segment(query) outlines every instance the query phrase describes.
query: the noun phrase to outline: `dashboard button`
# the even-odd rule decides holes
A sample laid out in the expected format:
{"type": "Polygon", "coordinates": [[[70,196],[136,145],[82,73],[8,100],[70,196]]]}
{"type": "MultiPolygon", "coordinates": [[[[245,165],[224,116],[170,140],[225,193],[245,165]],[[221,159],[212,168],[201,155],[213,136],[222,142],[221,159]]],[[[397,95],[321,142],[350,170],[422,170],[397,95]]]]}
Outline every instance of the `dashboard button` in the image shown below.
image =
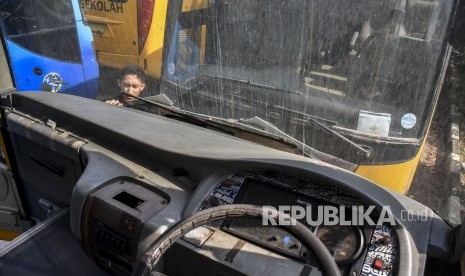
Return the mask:
{"type": "Polygon", "coordinates": [[[373,262],[372,265],[373,268],[379,270],[381,270],[383,268],[384,262],[381,258],[376,257],[373,262]]]}

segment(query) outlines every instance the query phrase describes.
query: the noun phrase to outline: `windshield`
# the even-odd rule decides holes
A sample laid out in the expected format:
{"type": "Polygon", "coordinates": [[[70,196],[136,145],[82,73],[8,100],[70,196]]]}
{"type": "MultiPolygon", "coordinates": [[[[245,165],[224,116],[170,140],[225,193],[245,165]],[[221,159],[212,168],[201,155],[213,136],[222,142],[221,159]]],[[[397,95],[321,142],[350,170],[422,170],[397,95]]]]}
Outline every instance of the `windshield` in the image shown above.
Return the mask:
{"type": "Polygon", "coordinates": [[[448,20],[450,5],[447,1],[431,2],[425,1],[421,6],[411,5],[403,1],[311,1],[297,0],[279,1],[218,0],[209,2],[205,8],[191,11],[174,11],[168,25],[165,52],[167,58],[163,65],[161,92],[167,95],[177,107],[197,113],[224,118],[244,119],[258,117],[270,123],[293,138],[328,153],[328,145],[320,140],[328,140],[319,134],[321,130],[309,121],[308,116],[319,118],[328,126],[340,132],[382,140],[388,138],[406,141],[420,140],[424,132],[438,80],[444,52],[444,40],[448,20]]]}

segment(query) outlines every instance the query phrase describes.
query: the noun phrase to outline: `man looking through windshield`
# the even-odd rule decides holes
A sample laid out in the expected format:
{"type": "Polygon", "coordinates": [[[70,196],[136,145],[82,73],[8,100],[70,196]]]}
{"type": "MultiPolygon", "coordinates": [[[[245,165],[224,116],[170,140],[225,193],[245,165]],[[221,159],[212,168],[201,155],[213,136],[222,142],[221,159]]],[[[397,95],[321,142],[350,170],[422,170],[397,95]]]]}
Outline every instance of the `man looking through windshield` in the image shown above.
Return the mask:
{"type": "Polygon", "coordinates": [[[145,74],[139,66],[135,65],[128,65],[121,70],[120,75],[117,81],[117,85],[119,90],[119,94],[117,98],[108,100],[105,102],[113,105],[126,106],[136,99],[135,97],[139,97],[146,86],[145,79],[145,74]],[[126,94],[134,96],[132,97],[126,94]]]}

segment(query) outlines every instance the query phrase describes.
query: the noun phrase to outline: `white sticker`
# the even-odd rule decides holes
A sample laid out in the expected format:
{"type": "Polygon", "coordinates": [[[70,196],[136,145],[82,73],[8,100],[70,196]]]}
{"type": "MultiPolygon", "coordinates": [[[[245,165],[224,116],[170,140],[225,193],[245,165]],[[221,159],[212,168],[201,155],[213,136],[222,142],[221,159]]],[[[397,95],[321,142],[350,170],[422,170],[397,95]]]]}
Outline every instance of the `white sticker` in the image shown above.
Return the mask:
{"type": "Polygon", "coordinates": [[[389,133],[391,121],[391,114],[385,113],[377,113],[368,111],[360,110],[358,119],[357,130],[362,132],[369,133],[385,137],[389,136],[389,133]]]}
{"type": "Polygon", "coordinates": [[[415,115],[411,113],[408,113],[404,115],[403,116],[401,119],[401,123],[402,127],[406,129],[410,129],[415,126],[416,122],[416,117],[415,115]]]}

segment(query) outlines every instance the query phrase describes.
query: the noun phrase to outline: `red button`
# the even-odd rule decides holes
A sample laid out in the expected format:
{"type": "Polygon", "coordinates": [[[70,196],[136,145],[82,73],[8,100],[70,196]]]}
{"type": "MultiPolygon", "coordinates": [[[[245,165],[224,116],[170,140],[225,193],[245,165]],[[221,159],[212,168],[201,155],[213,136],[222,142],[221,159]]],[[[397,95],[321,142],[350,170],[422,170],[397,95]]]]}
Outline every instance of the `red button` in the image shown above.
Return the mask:
{"type": "Polygon", "coordinates": [[[372,264],[372,266],[374,269],[381,270],[383,267],[384,262],[383,260],[379,258],[375,258],[372,264]]]}

